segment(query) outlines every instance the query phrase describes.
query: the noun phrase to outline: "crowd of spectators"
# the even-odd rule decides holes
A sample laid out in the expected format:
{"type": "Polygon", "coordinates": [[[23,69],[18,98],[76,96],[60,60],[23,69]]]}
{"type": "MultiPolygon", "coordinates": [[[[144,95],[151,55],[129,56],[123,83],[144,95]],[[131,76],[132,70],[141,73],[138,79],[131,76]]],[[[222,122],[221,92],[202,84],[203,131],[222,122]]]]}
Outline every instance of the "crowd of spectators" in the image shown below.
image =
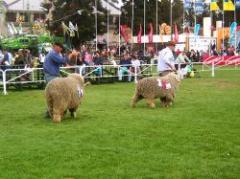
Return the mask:
{"type": "MultiPolygon", "coordinates": [[[[140,71],[141,64],[157,64],[158,56],[158,51],[156,51],[152,48],[148,49],[144,55],[143,50],[131,50],[134,49],[127,45],[120,48],[120,54],[118,46],[112,46],[108,48],[110,49],[104,48],[96,51],[95,48],[91,48],[91,46],[86,45],[82,45],[78,48],[74,49],[75,51],[79,52],[77,56],[68,60],[66,66],[92,66],[96,67],[95,73],[97,76],[101,76],[103,72],[101,65],[111,65],[119,68],[118,72],[118,79],[122,80],[123,76],[128,76],[128,81],[132,81],[132,75],[136,70],[140,71]]],[[[0,69],[4,70],[15,67],[23,68],[42,67],[46,56],[48,52],[44,51],[39,52],[38,56],[34,56],[29,49],[20,49],[16,51],[11,52],[3,48],[0,52],[0,69]]],[[[196,51],[192,49],[188,51],[185,50],[183,51],[176,50],[174,53],[175,63],[185,63],[198,62],[202,61],[205,55],[233,55],[235,50],[233,47],[230,47],[221,51],[220,54],[216,52],[216,44],[214,43],[209,46],[209,52],[196,51]]],[[[70,50],[64,50],[66,54],[70,53],[70,50]]],[[[164,46],[158,49],[161,50],[164,46]]]]}

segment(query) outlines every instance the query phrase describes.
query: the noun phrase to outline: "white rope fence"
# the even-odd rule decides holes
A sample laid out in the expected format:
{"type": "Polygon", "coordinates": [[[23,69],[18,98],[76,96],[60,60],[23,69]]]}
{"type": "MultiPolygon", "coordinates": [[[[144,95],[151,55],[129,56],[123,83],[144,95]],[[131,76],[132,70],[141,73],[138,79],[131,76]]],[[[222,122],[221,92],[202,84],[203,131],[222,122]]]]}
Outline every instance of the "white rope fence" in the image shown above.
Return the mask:
{"type": "MultiPolygon", "coordinates": [[[[115,65],[88,66],[77,66],[61,67],[61,74],[66,75],[72,73],[77,73],[81,75],[86,79],[94,79],[113,78],[117,81],[120,81],[127,77],[128,77],[128,81],[134,81],[135,83],[139,80],[137,79],[148,76],[158,76],[157,68],[157,64],[141,64],[141,66],[135,66],[135,67],[127,65],[123,66],[115,65]]],[[[9,68],[5,70],[0,70],[0,89],[4,95],[8,94],[7,90],[10,85],[36,84],[45,83],[44,77],[43,68],[31,68],[13,69],[9,68]]],[[[212,64],[199,62],[191,63],[192,67],[198,66],[198,72],[210,72],[213,78],[215,75],[215,70],[220,70],[220,68],[216,68],[216,64],[214,60],[210,63],[212,64]]],[[[237,65],[234,65],[228,70],[237,69],[237,65]]],[[[179,70],[181,64],[178,64],[179,70]]],[[[222,69],[226,70],[226,68],[221,68],[222,69]]]]}

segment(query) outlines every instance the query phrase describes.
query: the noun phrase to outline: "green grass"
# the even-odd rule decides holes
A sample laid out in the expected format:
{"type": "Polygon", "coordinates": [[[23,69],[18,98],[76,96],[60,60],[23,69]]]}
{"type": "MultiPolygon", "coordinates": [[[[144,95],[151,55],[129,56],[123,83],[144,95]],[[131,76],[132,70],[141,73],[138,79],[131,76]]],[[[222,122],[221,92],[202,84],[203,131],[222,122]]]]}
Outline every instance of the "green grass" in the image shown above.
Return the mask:
{"type": "Polygon", "coordinates": [[[139,102],[136,108],[130,108],[129,103],[134,91],[134,83],[120,83],[104,85],[92,85],[87,87],[84,101],[78,112],[78,118],[74,120],[67,116],[60,124],[54,124],[43,117],[46,108],[42,90],[29,90],[17,92],[12,91],[6,96],[0,95],[0,178],[6,179],[61,178],[149,178],[236,178],[240,177],[240,85],[240,71],[216,72],[216,78],[211,78],[209,73],[202,73],[199,79],[185,79],[178,90],[175,105],[167,109],[161,108],[159,101],[156,109],[149,109],[143,101],[139,102]]]}

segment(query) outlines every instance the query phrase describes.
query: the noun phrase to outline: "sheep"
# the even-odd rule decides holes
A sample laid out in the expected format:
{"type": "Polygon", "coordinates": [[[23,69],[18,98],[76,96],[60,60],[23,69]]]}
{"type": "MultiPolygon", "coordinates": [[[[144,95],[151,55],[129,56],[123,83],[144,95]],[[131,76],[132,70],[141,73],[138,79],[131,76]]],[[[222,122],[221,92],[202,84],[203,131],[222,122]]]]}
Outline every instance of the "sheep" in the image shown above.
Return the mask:
{"type": "Polygon", "coordinates": [[[71,74],[67,77],[63,78],[59,77],[54,79],[47,84],[45,91],[45,95],[48,108],[48,111],[50,116],[54,122],[61,122],[62,118],[68,109],[72,117],[76,119],[76,111],[82,100],[82,99],[84,92],[84,78],[78,74],[71,74]]]}
{"type": "Polygon", "coordinates": [[[180,83],[180,77],[176,74],[172,72],[172,73],[162,77],[152,77],[144,78],[137,82],[135,93],[132,99],[131,104],[132,107],[135,107],[137,102],[142,99],[145,99],[147,103],[151,108],[156,108],[155,101],[156,98],[160,98],[161,103],[162,107],[169,107],[173,103],[175,95],[175,91],[179,85],[180,83]]]}

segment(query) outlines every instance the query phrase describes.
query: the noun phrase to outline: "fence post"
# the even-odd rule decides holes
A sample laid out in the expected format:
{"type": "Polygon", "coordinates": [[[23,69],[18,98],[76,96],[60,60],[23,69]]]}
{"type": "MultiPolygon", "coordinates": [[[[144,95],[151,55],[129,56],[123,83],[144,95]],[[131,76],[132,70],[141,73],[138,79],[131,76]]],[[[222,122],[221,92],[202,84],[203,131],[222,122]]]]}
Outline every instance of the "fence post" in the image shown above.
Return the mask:
{"type": "Polygon", "coordinates": [[[31,70],[32,81],[34,82],[35,80],[34,71],[37,69],[33,68],[28,69],[31,70]]]}
{"type": "Polygon", "coordinates": [[[78,70],[80,75],[83,76],[83,67],[81,66],[77,67],[80,69],[78,70]]]}
{"type": "Polygon", "coordinates": [[[215,77],[215,72],[214,59],[212,62],[212,77],[215,77]]]}
{"type": "Polygon", "coordinates": [[[7,95],[7,91],[6,80],[6,71],[4,71],[2,72],[3,76],[3,94],[6,95],[7,95]]]}
{"type": "Polygon", "coordinates": [[[180,67],[181,69],[181,63],[176,64],[178,65],[178,71],[177,69],[178,73],[179,75],[181,71],[180,67]]]}
{"type": "Polygon", "coordinates": [[[134,82],[137,83],[137,77],[138,75],[137,66],[134,66],[134,82]]]}

